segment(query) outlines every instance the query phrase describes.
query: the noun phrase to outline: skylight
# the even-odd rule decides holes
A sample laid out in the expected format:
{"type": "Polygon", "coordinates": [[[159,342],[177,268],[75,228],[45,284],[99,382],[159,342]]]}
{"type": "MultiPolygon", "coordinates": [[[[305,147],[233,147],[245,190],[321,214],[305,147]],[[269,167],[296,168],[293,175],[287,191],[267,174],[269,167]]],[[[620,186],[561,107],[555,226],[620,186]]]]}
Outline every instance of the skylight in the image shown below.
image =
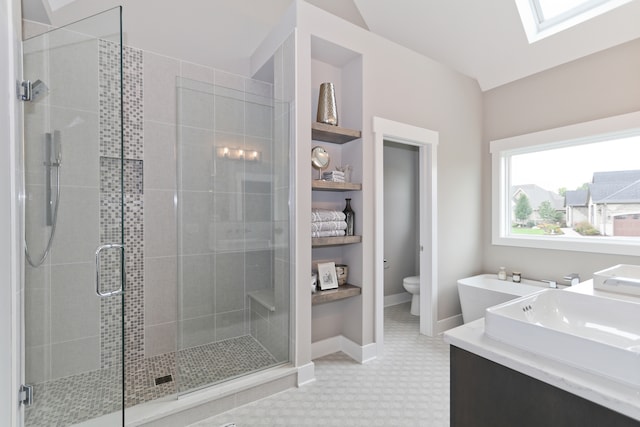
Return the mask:
{"type": "Polygon", "coordinates": [[[594,1],[590,0],[534,0],[532,1],[537,13],[539,22],[542,24],[558,17],[562,18],[562,15],[574,15],[580,12],[582,8],[591,8],[603,3],[607,3],[607,0],[598,0],[594,1]]]}
{"type": "Polygon", "coordinates": [[[596,17],[631,1],[632,0],[515,0],[529,43],[532,43],[567,29],[596,17]]]}

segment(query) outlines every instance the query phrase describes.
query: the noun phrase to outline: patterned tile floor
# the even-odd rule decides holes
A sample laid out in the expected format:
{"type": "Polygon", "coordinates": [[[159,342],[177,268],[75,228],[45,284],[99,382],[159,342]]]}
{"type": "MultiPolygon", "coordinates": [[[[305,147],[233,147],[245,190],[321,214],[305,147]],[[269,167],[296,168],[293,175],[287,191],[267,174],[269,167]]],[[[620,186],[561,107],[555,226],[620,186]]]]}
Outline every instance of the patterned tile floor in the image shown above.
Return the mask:
{"type": "Polygon", "coordinates": [[[263,426],[402,426],[449,427],[449,348],[441,336],[432,338],[419,334],[419,319],[409,314],[409,303],[385,308],[385,356],[361,366],[341,352],[315,360],[316,381],[309,385],[283,392],[194,424],[190,427],[215,427],[234,425],[238,427],[263,426]]]}
{"type": "MultiPolygon", "coordinates": [[[[121,406],[121,369],[104,369],[72,376],[40,384],[34,385],[34,404],[25,411],[25,426],[30,427],[68,426],[119,410],[121,406]]],[[[252,336],[245,336],[178,351],[179,365],[180,391],[192,390],[274,365],[278,362],[252,336]]],[[[170,353],[153,357],[139,362],[128,363],[126,367],[126,403],[127,407],[176,393],[176,353],[170,353]],[[172,375],[173,381],[155,386],[155,379],[166,375],[172,375]]]]}

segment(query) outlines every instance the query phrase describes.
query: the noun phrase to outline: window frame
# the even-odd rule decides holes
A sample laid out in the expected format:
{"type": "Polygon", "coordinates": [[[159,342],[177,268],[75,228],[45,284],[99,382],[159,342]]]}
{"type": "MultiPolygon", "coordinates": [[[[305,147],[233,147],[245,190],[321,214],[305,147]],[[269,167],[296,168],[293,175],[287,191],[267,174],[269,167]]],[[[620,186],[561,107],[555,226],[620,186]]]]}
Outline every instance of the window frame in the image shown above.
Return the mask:
{"type": "Polygon", "coordinates": [[[492,214],[491,225],[492,245],[573,251],[597,253],[640,256],[640,241],[631,242],[623,239],[609,238],[605,241],[597,237],[554,237],[510,234],[511,224],[510,206],[511,202],[509,177],[510,155],[583,144],[611,139],[640,135],[640,111],[592,121],[496,140],[490,141],[491,166],[492,174],[491,180],[492,214]]]}
{"type": "Polygon", "coordinates": [[[515,0],[516,5],[527,37],[529,44],[533,43],[599,16],[632,1],[633,0],[593,0],[569,10],[562,14],[547,20],[543,19],[543,12],[537,0],[515,0]]]}
{"type": "Polygon", "coordinates": [[[537,23],[538,31],[541,31],[565,21],[568,21],[593,9],[600,7],[608,2],[610,0],[590,0],[576,6],[556,16],[545,19],[544,16],[544,11],[542,5],[540,4],[540,0],[530,0],[531,6],[534,11],[537,23]]]}

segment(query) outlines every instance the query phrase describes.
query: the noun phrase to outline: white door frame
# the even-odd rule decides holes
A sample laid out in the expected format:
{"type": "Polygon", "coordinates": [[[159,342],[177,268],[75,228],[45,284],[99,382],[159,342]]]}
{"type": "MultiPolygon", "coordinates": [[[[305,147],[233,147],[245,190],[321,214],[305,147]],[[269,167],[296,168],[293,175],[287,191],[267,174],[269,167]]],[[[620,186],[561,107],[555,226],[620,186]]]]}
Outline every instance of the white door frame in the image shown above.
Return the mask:
{"type": "Polygon", "coordinates": [[[420,258],[420,304],[421,308],[420,323],[420,333],[431,337],[435,334],[437,323],[437,175],[437,148],[439,137],[438,132],[373,116],[374,150],[375,201],[375,216],[374,220],[375,240],[375,335],[378,356],[382,356],[384,345],[384,165],[384,140],[419,147],[420,240],[421,253],[420,258]]]}

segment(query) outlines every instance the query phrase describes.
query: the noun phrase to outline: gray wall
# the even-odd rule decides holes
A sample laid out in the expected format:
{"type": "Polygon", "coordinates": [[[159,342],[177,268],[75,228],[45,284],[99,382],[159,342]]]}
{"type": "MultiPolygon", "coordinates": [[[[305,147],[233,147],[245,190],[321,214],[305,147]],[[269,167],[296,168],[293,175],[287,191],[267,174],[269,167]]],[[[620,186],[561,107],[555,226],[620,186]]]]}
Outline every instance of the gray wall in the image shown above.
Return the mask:
{"type": "Polygon", "coordinates": [[[504,264],[510,271],[516,269],[523,272],[524,276],[543,277],[549,279],[559,279],[567,273],[577,272],[585,279],[590,278],[595,271],[619,263],[640,264],[639,257],[498,246],[491,245],[491,165],[489,153],[489,141],[493,140],[632,112],[640,110],[640,39],[630,42],[503,86],[484,93],[483,98],[484,119],[483,158],[483,220],[484,226],[483,270],[493,272],[504,264]]]}
{"type": "Polygon", "coordinates": [[[419,274],[419,204],[418,181],[419,165],[417,147],[386,141],[384,145],[384,232],[385,258],[387,262],[384,272],[384,296],[406,292],[403,286],[403,278],[419,274]]]}

